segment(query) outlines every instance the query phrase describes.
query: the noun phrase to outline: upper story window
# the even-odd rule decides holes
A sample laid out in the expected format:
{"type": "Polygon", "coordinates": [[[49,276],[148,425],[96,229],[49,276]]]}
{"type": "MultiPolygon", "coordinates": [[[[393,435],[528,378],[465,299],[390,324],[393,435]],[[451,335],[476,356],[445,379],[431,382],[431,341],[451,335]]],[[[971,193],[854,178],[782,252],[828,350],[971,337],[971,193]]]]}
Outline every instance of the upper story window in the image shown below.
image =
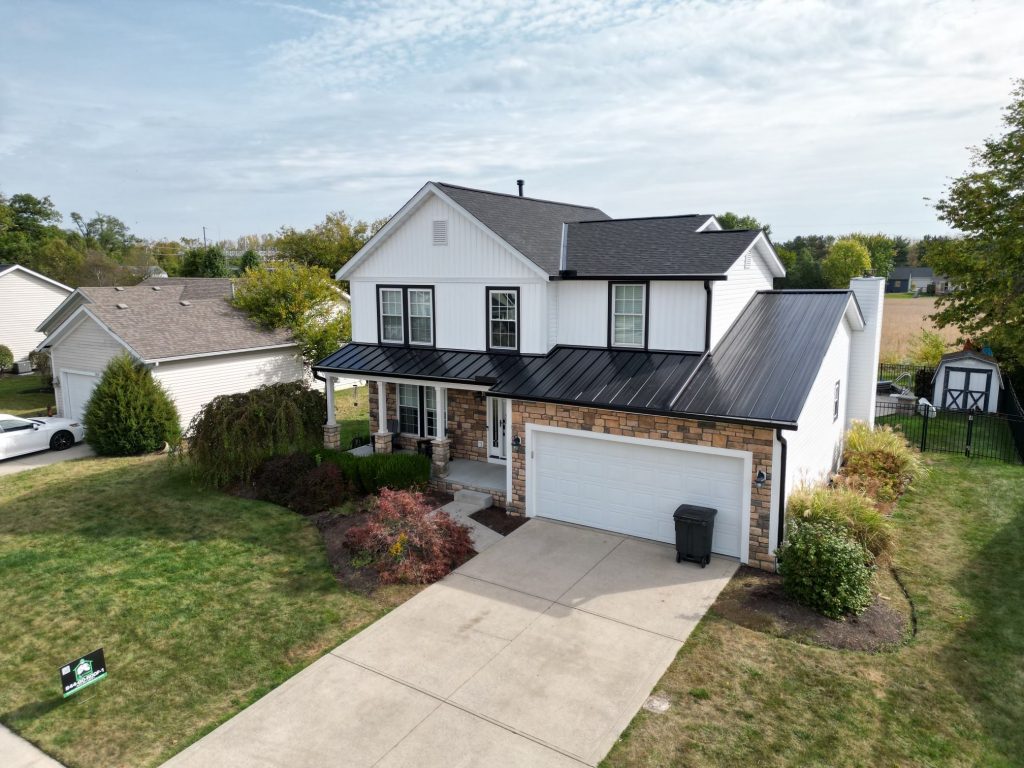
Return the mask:
{"type": "Polygon", "coordinates": [[[380,343],[385,343],[433,346],[434,340],[433,287],[424,287],[387,286],[378,288],[379,330],[380,343]]]}
{"type": "Polygon", "coordinates": [[[487,288],[487,309],[488,313],[487,344],[489,350],[504,350],[517,351],[519,346],[518,341],[519,311],[518,311],[519,288],[487,288]]]}
{"type": "Polygon", "coordinates": [[[610,346],[635,347],[645,347],[646,307],[646,285],[641,283],[633,284],[618,283],[611,286],[610,346]]]}

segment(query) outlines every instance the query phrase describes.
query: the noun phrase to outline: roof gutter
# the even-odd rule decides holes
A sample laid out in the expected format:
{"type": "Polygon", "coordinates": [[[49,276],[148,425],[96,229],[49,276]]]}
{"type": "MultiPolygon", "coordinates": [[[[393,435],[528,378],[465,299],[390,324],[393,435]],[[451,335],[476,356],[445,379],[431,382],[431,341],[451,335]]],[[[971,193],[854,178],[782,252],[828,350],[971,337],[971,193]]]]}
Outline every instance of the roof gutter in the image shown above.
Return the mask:
{"type": "Polygon", "coordinates": [[[717,281],[726,280],[727,276],[723,274],[627,274],[623,273],[606,275],[579,275],[577,270],[565,270],[566,274],[550,275],[549,280],[605,280],[624,281],[637,280],[696,281],[717,281]]]}

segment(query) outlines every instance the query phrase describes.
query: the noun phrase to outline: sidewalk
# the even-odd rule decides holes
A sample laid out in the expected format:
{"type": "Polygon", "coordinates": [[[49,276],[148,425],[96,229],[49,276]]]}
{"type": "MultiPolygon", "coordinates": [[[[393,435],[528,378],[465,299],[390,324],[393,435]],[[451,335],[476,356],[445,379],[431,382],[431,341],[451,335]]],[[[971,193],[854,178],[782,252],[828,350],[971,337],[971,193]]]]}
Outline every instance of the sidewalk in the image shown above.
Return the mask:
{"type": "Polygon", "coordinates": [[[11,732],[5,727],[0,724],[0,764],[7,768],[63,768],[62,765],[25,740],[11,732]]]}

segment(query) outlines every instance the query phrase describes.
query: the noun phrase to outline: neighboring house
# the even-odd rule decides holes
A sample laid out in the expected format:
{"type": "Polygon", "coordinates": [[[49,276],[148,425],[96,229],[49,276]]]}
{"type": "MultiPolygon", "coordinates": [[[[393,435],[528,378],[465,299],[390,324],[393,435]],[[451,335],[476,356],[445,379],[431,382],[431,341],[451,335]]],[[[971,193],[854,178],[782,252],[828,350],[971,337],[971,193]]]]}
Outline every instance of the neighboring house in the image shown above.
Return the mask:
{"type": "Polygon", "coordinates": [[[44,336],[35,330],[41,321],[72,293],[72,289],[39,273],[16,264],[0,264],[0,344],[8,346],[11,350],[15,361],[25,360],[44,336]]]}
{"type": "Polygon", "coordinates": [[[162,383],[177,405],[183,429],[202,406],[218,395],[246,391],[265,384],[298,380],[304,376],[300,348],[285,330],[264,330],[228,303],[232,291],[230,279],[198,278],[151,279],[131,287],[83,287],[76,290],[38,326],[47,338],[38,347],[51,353],[58,414],[70,418],[81,418],[85,406],[108,361],[124,351],[151,368],[155,378],[162,383]]]}
{"type": "Polygon", "coordinates": [[[934,292],[940,294],[948,293],[951,288],[948,278],[944,276],[936,276],[931,268],[922,266],[912,267],[895,267],[889,274],[886,279],[885,291],[893,293],[923,293],[928,292],[930,286],[934,286],[934,292]]]}
{"type": "Polygon", "coordinates": [[[1003,386],[998,362],[991,356],[967,350],[943,355],[933,375],[933,405],[950,410],[978,410],[994,413],[998,411],[1000,392],[1003,386]]]}
{"type": "MultiPolygon", "coordinates": [[[[782,535],[786,494],[800,483],[824,481],[838,465],[845,431],[852,418],[873,422],[883,289],[882,278],[855,279],[851,290],[774,291],[772,281],[785,271],[762,230],[723,231],[713,215],[612,219],[598,209],[432,183],[426,184],[336,275],[351,283],[353,341],[313,367],[326,378],[357,375],[370,381],[370,423],[376,450],[391,451],[393,440],[406,449],[430,438],[437,482],[444,484],[450,458],[497,465],[498,487],[488,489],[514,511],[662,541],[674,541],[672,512],[683,502],[717,508],[713,550],[761,568],[774,569],[774,551],[782,535]]],[[[331,397],[324,442],[338,444],[331,397]]]]}

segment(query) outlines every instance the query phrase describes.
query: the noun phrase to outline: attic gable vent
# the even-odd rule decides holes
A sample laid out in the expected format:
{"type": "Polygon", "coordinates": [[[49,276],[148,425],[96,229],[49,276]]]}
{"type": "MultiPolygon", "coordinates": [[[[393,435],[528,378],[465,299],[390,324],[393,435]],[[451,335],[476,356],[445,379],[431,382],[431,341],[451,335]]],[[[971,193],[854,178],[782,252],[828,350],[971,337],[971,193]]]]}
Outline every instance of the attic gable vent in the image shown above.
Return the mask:
{"type": "Polygon", "coordinates": [[[117,303],[116,305],[117,309],[123,310],[128,308],[128,305],[123,303],[117,303]]]}
{"type": "Polygon", "coordinates": [[[433,220],[433,246],[448,246],[448,220],[433,220]]]}
{"type": "Polygon", "coordinates": [[[749,249],[744,256],[744,260],[743,269],[750,269],[752,265],[752,255],[749,249]]]}

